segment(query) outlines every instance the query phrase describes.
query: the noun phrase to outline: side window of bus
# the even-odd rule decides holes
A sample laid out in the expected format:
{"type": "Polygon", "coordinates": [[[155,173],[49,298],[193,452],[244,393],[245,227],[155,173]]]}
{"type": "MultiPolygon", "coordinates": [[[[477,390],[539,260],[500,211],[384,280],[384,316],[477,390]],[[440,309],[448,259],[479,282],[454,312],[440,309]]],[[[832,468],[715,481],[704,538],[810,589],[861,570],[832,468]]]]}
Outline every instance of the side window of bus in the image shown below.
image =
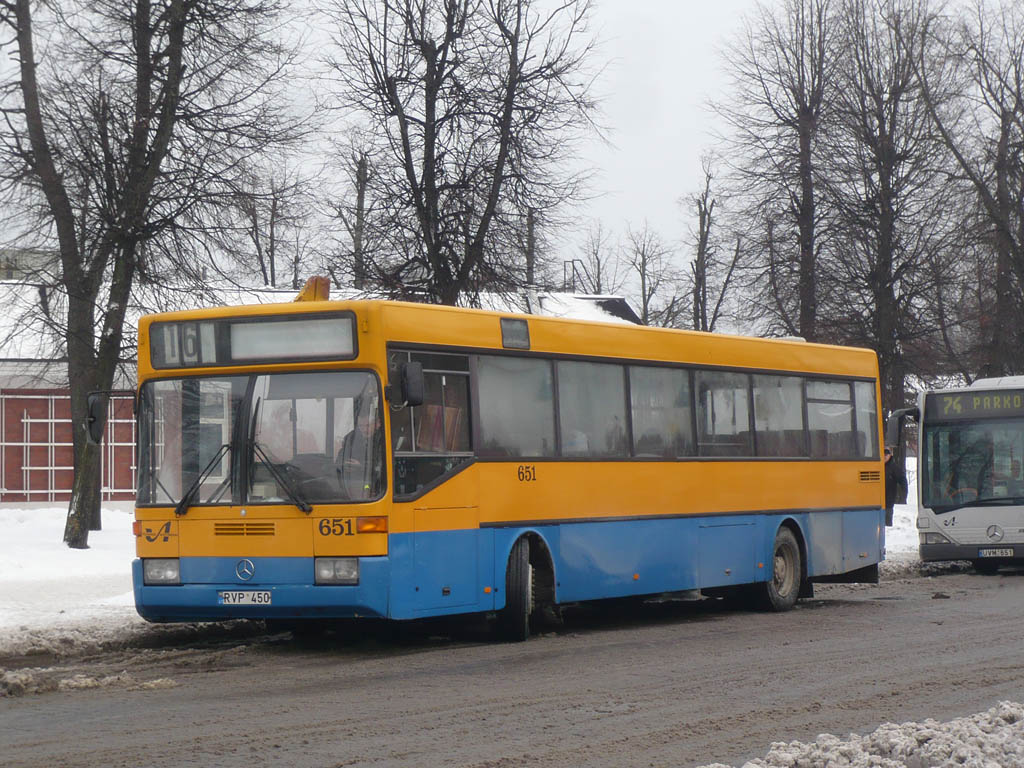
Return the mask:
{"type": "Polygon", "coordinates": [[[633,434],[633,454],[639,457],[655,457],[674,458],[694,455],[690,375],[687,370],[679,369],[631,366],[629,370],[630,393],[633,434]]]}
{"type": "Polygon", "coordinates": [[[557,367],[559,424],[562,443],[562,455],[568,457],[623,457],[628,455],[625,386],[625,369],[622,365],[569,361],[559,361],[557,367]]]}
{"type": "MultiPolygon", "coordinates": [[[[416,452],[442,453],[462,453],[470,451],[468,397],[469,381],[466,375],[425,371],[424,377],[425,383],[424,401],[422,405],[412,409],[412,422],[411,442],[416,452]]],[[[406,449],[404,445],[399,450],[406,449]]]]}
{"type": "Polygon", "coordinates": [[[477,448],[477,455],[488,458],[507,457],[521,458],[555,456],[554,404],[554,387],[551,361],[532,358],[496,356],[482,356],[477,359],[477,380],[480,415],[481,444],[477,448]]]}
{"type": "Polygon", "coordinates": [[[812,458],[849,458],[862,455],[865,448],[857,445],[861,436],[854,428],[854,408],[851,383],[808,379],[806,383],[807,412],[810,443],[810,454],[812,458]]]}
{"type": "Polygon", "coordinates": [[[803,378],[795,376],[754,375],[752,376],[756,451],[758,456],[789,457],[807,456],[806,438],[804,429],[803,378]]]}
{"type": "Polygon", "coordinates": [[[698,443],[700,456],[731,457],[753,455],[753,443],[750,428],[749,389],[749,375],[722,371],[696,371],[698,443]]]}
{"type": "Polygon", "coordinates": [[[458,468],[471,458],[468,357],[461,355],[411,352],[391,352],[389,356],[389,369],[394,375],[402,361],[410,359],[421,363],[424,368],[424,400],[421,405],[393,410],[391,416],[391,433],[395,462],[395,495],[409,495],[458,468]]]}
{"type": "Polygon", "coordinates": [[[874,382],[854,382],[854,391],[856,412],[858,456],[871,459],[879,459],[878,415],[874,382]]]}

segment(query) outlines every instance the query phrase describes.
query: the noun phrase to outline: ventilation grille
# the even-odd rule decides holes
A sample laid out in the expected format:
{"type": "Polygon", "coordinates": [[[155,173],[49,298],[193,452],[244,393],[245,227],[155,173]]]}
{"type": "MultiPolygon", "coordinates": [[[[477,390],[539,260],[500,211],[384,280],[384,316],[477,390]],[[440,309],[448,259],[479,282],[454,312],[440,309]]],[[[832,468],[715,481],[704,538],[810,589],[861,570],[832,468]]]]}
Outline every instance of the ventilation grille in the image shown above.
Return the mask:
{"type": "Polygon", "coordinates": [[[876,470],[871,470],[869,471],[860,471],[859,476],[861,482],[876,482],[880,481],[881,475],[880,471],[876,470]]]}
{"type": "Polygon", "coordinates": [[[271,536],[275,535],[275,522],[214,522],[214,536],[271,536]]]}

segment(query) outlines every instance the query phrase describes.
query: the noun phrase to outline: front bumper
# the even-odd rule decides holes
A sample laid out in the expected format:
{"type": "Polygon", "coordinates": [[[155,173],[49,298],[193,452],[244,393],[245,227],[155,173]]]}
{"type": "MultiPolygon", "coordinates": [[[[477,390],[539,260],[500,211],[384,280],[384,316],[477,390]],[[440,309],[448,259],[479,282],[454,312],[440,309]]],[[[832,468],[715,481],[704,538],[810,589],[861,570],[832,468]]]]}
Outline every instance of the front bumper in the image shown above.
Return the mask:
{"type": "Polygon", "coordinates": [[[136,609],[140,616],[152,622],[215,621],[232,619],[389,617],[390,564],[387,557],[360,557],[360,584],[350,586],[314,585],[313,558],[249,558],[256,572],[250,580],[242,580],[235,572],[241,558],[193,557],[180,559],[181,585],[153,586],[143,585],[142,559],[133,560],[133,581],[136,609]],[[217,594],[222,591],[269,591],[271,596],[270,604],[250,605],[221,605],[217,594]]]}
{"type": "Polygon", "coordinates": [[[1004,563],[1024,557],[1024,545],[1011,545],[987,544],[989,545],[942,543],[938,544],[919,544],[920,559],[924,561],[976,560],[983,559],[999,563],[1004,563]],[[979,552],[992,549],[1008,549],[1013,550],[1013,557],[983,557],[979,552]]]}

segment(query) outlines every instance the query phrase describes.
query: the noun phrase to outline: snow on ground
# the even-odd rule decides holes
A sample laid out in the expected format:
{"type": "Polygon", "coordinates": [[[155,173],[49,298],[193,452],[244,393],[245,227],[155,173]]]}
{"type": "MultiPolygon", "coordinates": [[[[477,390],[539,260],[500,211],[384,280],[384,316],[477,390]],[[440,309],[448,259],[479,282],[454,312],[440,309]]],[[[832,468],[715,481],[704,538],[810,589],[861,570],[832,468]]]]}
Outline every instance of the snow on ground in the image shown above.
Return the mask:
{"type": "MultiPolygon", "coordinates": [[[[988,711],[942,723],[929,719],[921,723],[885,724],[865,736],[850,734],[845,740],[829,734],[820,735],[816,742],[808,744],[794,741],[773,743],[765,757],[746,762],[741,768],[942,768],[1018,768],[1024,765],[1024,705],[1010,702],[1002,702],[988,711]]],[[[715,762],[701,768],[731,768],[715,762]]]]}
{"type": "Polygon", "coordinates": [[[0,529],[4,534],[0,550],[0,655],[55,653],[59,654],[125,640],[144,631],[148,625],[135,613],[130,570],[134,552],[134,538],[131,532],[133,517],[131,503],[108,503],[102,510],[102,530],[90,532],[88,550],[71,550],[61,541],[68,507],[22,508],[0,505],[0,529]]]}

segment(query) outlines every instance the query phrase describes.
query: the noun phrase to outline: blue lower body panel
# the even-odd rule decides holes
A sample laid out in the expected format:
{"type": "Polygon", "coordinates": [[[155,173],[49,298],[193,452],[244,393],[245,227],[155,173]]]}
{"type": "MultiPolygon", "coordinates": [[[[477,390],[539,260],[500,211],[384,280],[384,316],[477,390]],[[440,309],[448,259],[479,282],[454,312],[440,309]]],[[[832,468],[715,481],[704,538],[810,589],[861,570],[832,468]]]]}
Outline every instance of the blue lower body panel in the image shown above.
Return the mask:
{"type": "Polygon", "coordinates": [[[314,586],[312,558],[250,558],[256,573],[246,582],[235,573],[240,558],[181,558],[182,586],[142,586],[142,561],[133,564],[136,607],[141,616],[152,621],[188,621],[245,618],[333,618],[374,617],[402,619],[493,611],[505,606],[505,573],[512,546],[524,535],[540,541],[553,566],[556,601],[560,603],[718,587],[769,580],[776,532],[784,522],[794,527],[805,557],[805,574],[811,578],[847,573],[881,561],[884,553],[884,509],[865,509],[777,514],[756,514],[559,523],[390,534],[387,557],[360,557],[360,583],[356,586],[314,586]],[[225,591],[269,591],[270,604],[222,605],[218,593],[225,591]]]}
{"type": "MultiPolygon", "coordinates": [[[[773,514],[750,514],[571,523],[546,526],[494,528],[494,586],[503,588],[505,568],[513,545],[521,535],[535,535],[545,542],[553,563],[557,602],[568,602],[644,595],[763,582],[770,579],[776,533],[784,522],[794,527],[804,555],[806,575],[811,578],[849,572],[880,562],[884,554],[884,512],[881,508],[773,514]]],[[[502,588],[495,599],[495,609],[505,605],[502,588]]]]}
{"type": "Polygon", "coordinates": [[[143,586],[142,560],[133,561],[133,584],[137,611],[145,619],[156,622],[278,618],[340,618],[388,616],[390,565],[387,557],[360,557],[360,584],[353,586],[314,586],[313,558],[250,558],[256,574],[248,581],[240,580],[235,571],[239,558],[202,557],[186,558],[180,560],[182,585],[169,586],[143,586]],[[219,593],[225,591],[270,591],[270,604],[228,605],[220,602],[219,593]]]}

